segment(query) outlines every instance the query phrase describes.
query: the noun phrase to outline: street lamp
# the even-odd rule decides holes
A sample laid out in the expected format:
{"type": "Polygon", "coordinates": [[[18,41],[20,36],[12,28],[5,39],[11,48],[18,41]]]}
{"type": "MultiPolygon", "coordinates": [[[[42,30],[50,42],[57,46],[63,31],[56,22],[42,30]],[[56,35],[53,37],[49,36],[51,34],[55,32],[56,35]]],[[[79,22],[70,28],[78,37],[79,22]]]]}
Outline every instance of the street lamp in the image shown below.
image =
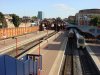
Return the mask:
{"type": "Polygon", "coordinates": [[[17,37],[13,37],[11,38],[16,40],[16,57],[18,54],[18,44],[17,46],[18,41],[17,37]]]}
{"type": "Polygon", "coordinates": [[[3,34],[4,42],[4,46],[5,44],[5,38],[8,36],[4,35],[3,34]]]}
{"type": "MultiPolygon", "coordinates": [[[[47,25],[47,29],[46,27],[47,32],[47,36],[48,38],[48,23],[47,25]]],[[[48,43],[48,39],[47,38],[47,43],[48,43]]]]}
{"type": "Polygon", "coordinates": [[[3,23],[1,23],[3,29],[3,33],[4,43],[5,46],[5,40],[6,36],[5,33],[5,29],[3,23]]]}
{"type": "Polygon", "coordinates": [[[26,32],[26,26],[27,20],[25,18],[25,39],[26,37],[27,30],[26,32]]]}
{"type": "Polygon", "coordinates": [[[38,71],[38,75],[40,75],[40,41],[39,39],[39,44],[38,55],[39,55],[38,62],[38,69],[39,67],[38,71]]]}
{"type": "Polygon", "coordinates": [[[62,25],[58,24],[58,32],[60,30],[60,26],[62,25]]]}

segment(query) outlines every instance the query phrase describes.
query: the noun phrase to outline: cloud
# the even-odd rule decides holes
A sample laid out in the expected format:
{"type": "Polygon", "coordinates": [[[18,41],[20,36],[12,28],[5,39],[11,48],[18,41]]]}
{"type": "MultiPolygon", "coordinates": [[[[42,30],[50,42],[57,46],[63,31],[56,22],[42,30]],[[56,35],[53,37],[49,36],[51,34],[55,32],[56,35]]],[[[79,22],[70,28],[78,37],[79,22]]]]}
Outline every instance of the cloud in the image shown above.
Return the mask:
{"type": "Polygon", "coordinates": [[[53,5],[53,9],[58,12],[61,13],[65,14],[67,16],[71,15],[75,15],[78,11],[74,8],[67,5],[63,3],[58,3],[60,4],[55,4],[53,5]]]}
{"type": "Polygon", "coordinates": [[[71,7],[64,4],[56,4],[52,6],[57,10],[64,11],[68,11],[73,10],[75,9],[71,7]]]}

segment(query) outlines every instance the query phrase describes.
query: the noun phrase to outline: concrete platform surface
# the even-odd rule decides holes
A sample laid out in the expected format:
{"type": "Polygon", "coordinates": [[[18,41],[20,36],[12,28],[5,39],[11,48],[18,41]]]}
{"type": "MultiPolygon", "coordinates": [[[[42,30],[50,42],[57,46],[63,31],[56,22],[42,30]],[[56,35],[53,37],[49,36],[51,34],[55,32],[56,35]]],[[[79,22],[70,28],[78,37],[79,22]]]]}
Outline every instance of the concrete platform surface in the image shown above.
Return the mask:
{"type": "MultiPolygon", "coordinates": [[[[58,75],[60,71],[61,63],[63,58],[65,46],[66,46],[67,39],[66,38],[68,37],[65,37],[63,32],[60,32],[58,33],[52,37],[53,38],[47,41],[49,42],[45,42],[45,43],[41,45],[40,50],[40,52],[42,56],[43,61],[42,59],[43,63],[42,65],[43,67],[43,68],[41,72],[41,75],[58,75]]],[[[38,48],[34,49],[36,50],[32,49],[34,50],[28,53],[38,54],[39,52],[38,53],[38,48]]]]}
{"type": "MultiPolygon", "coordinates": [[[[46,35],[47,35],[47,32],[46,31],[42,31],[40,32],[35,32],[28,34],[16,37],[18,40],[18,44],[17,42],[18,46],[18,47],[24,44],[37,39],[46,35]]],[[[11,38],[3,40],[0,40],[0,54],[2,54],[8,52],[10,50],[12,50],[16,48],[16,40],[11,38]]],[[[54,31],[49,30],[51,31],[48,31],[48,33],[52,33],[54,31]]]]}
{"type": "Polygon", "coordinates": [[[100,44],[92,43],[87,43],[86,45],[88,46],[86,47],[89,53],[94,61],[96,65],[100,72],[100,44]]]}

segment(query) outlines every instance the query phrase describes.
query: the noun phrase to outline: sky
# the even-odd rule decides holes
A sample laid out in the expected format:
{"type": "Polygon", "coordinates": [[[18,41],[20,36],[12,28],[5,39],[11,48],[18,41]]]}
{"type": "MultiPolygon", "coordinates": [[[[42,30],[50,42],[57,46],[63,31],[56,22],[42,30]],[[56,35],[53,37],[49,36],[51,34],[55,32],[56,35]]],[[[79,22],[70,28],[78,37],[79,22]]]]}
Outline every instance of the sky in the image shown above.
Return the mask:
{"type": "Polygon", "coordinates": [[[55,17],[67,18],[67,17],[72,15],[73,17],[77,12],[78,14],[79,10],[85,9],[89,9],[96,8],[100,9],[100,0],[0,0],[0,12],[4,13],[5,14],[10,14],[14,13],[20,16],[20,17],[25,16],[37,16],[38,11],[43,11],[43,16],[46,18],[57,18],[55,17]]]}

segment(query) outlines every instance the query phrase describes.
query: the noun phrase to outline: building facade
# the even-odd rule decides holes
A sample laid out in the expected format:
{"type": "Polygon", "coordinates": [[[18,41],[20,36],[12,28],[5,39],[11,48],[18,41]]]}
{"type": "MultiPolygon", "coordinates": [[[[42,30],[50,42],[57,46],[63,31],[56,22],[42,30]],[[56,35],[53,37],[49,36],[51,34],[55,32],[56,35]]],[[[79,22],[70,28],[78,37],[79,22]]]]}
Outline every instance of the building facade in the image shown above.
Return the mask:
{"type": "Polygon", "coordinates": [[[11,21],[12,20],[12,16],[9,15],[11,14],[4,14],[4,16],[6,20],[7,21],[11,21]]]}
{"type": "Polygon", "coordinates": [[[69,23],[74,24],[75,24],[75,16],[69,16],[67,20],[69,23]]]}
{"type": "Polygon", "coordinates": [[[100,16],[100,9],[86,9],[84,10],[80,10],[79,13],[78,12],[75,16],[76,20],[76,24],[79,25],[89,25],[90,24],[90,20],[94,17],[92,16],[100,16]]]}
{"type": "Polygon", "coordinates": [[[42,20],[43,18],[43,12],[42,11],[38,11],[38,17],[37,15],[38,19],[42,20]]]}

